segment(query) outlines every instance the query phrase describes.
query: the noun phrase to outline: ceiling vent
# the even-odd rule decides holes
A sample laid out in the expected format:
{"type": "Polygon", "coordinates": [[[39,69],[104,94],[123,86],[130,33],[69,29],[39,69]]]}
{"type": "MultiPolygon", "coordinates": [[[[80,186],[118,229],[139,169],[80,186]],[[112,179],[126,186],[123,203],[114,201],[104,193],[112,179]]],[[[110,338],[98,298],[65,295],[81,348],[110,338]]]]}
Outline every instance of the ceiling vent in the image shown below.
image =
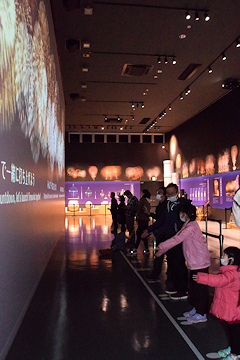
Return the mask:
{"type": "Polygon", "coordinates": [[[188,66],[178,78],[178,80],[185,80],[191,77],[197,70],[202,64],[192,63],[188,65],[188,66]]]}
{"type": "Polygon", "coordinates": [[[143,118],[139,124],[146,124],[150,119],[151,118],[143,118]]]}
{"type": "Polygon", "coordinates": [[[125,64],[123,68],[122,73],[121,75],[126,76],[143,76],[148,74],[152,68],[152,66],[148,65],[143,65],[129,64],[125,64]]]}

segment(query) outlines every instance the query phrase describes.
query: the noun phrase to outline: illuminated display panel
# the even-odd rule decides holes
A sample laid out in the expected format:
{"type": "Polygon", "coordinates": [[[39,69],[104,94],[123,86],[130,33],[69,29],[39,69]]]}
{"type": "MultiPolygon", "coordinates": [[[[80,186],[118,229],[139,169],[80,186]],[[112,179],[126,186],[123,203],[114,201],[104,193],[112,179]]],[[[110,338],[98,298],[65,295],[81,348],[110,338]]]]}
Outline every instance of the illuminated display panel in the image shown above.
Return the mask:
{"type": "Polygon", "coordinates": [[[184,189],[187,194],[187,197],[192,200],[193,204],[197,206],[205,205],[209,200],[209,205],[213,208],[223,209],[232,207],[235,185],[235,180],[237,175],[240,175],[240,170],[232,172],[217,174],[206,176],[184,179],[181,180],[181,189],[184,189]]]}
{"type": "Polygon", "coordinates": [[[33,293],[35,287],[38,282],[60,233],[63,229],[64,221],[65,184],[64,179],[65,168],[64,131],[64,101],[49,2],[36,0],[0,0],[0,162],[0,221],[1,237],[0,270],[1,275],[0,282],[0,313],[5,315],[0,317],[0,353],[7,348],[6,344],[14,335],[33,293]]]}
{"type": "Polygon", "coordinates": [[[66,205],[74,201],[75,204],[85,205],[88,204],[96,205],[105,204],[111,204],[110,192],[115,192],[117,198],[119,194],[123,194],[125,190],[130,190],[139,200],[140,196],[140,181],[131,181],[127,182],[121,181],[107,181],[102,181],[89,182],[86,181],[82,182],[66,182],[65,185],[66,201],[66,205]]]}

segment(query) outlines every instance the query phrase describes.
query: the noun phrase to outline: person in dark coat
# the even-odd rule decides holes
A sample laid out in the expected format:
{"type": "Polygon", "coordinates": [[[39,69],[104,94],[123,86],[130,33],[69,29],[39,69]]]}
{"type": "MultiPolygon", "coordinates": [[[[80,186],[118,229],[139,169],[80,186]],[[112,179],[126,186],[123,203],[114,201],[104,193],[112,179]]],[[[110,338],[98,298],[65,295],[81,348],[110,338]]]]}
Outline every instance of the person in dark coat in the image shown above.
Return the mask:
{"type": "Polygon", "coordinates": [[[111,192],[111,196],[110,194],[111,200],[111,207],[110,209],[112,217],[112,222],[113,228],[111,232],[116,236],[117,232],[118,225],[117,222],[117,215],[118,207],[118,203],[115,197],[115,192],[111,192]]]}
{"type": "MultiPolygon", "coordinates": [[[[166,188],[167,202],[167,206],[163,216],[152,225],[143,233],[142,237],[148,236],[150,233],[149,240],[154,241],[160,236],[165,235],[166,240],[173,236],[182,228],[183,224],[179,217],[179,214],[182,204],[190,201],[183,198],[179,198],[178,193],[178,185],[171,183],[166,188]]],[[[171,299],[178,300],[183,299],[187,299],[188,281],[188,270],[186,266],[182,248],[182,244],[178,244],[167,252],[167,259],[168,265],[166,287],[166,293],[171,294],[171,299]]]]}

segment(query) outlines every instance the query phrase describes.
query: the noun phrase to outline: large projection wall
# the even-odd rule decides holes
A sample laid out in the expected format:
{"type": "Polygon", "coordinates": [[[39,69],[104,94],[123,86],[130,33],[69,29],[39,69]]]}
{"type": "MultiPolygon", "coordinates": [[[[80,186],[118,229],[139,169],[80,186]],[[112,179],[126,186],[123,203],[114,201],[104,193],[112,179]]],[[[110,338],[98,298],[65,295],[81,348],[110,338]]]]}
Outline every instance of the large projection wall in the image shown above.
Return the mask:
{"type": "Polygon", "coordinates": [[[54,34],[51,19],[50,5],[48,1],[16,0],[1,0],[0,5],[0,163],[0,322],[0,359],[4,359],[23,317],[58,238],[63,231],[64,219],[64,102],[58,65],[54,34]]]}

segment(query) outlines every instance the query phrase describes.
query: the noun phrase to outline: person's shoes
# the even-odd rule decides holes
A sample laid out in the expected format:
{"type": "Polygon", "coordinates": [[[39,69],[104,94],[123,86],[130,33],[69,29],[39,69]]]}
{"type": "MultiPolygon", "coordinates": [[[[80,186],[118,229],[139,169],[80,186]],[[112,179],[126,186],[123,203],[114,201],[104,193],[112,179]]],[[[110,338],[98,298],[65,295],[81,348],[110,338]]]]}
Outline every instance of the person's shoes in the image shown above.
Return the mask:
{"type": "Polygon", "coordinates": [[[223,359],[230,360],[239,360],[240,359],[240,355],[236,355],[231,353],[226,357],[223,359]]]}
{"type": "Polygon", "coordinates": [[[231,353],[231,347],[230,346],[225,349],[221,350],[219,350],[218,353],[220,356],[225,358],[227,356],[231,353]]]}
{"type": "Polygon", "coordinates": [[[187,321],[191,323],[198,323],[205,322],[207,321],[207,317],[206,314],[202,315],[197,313],[191,317],[187,318],[187,321]]]}
{"type": "Polygon", "coordinates": [[[176,300],[184,300],[188,298],[188,294],[186,293],[177,291],[177,292],[169,296],[171,298],[169,299],[176,300]]]}
{"type": "Polygon", "coordinates": [[[134,256],[137,255],[137,249],[136,248],[132,248],[134,249],[130,250],[130,254],[134,256]]]}
{"type": "Polygon", "coordinates": [[[177,292],[177,289],[172,286],[166,286],[166,288],[165,293],[169,295],[174,294],[178,293],[177,292]]]}
{"type": "Polygon", "coordinates": [[[196,314],[196,311],[195,306],[193,309],[187,312],[184,312],[183,315],[184,317],[189,318],[196,314]]]}
{"type": "Polygon", "coordinates": [[[143,252],[143,254],[147,254],[148,256],[149,252],[150,254],[149,249],[144,249],[143,252]]]}

